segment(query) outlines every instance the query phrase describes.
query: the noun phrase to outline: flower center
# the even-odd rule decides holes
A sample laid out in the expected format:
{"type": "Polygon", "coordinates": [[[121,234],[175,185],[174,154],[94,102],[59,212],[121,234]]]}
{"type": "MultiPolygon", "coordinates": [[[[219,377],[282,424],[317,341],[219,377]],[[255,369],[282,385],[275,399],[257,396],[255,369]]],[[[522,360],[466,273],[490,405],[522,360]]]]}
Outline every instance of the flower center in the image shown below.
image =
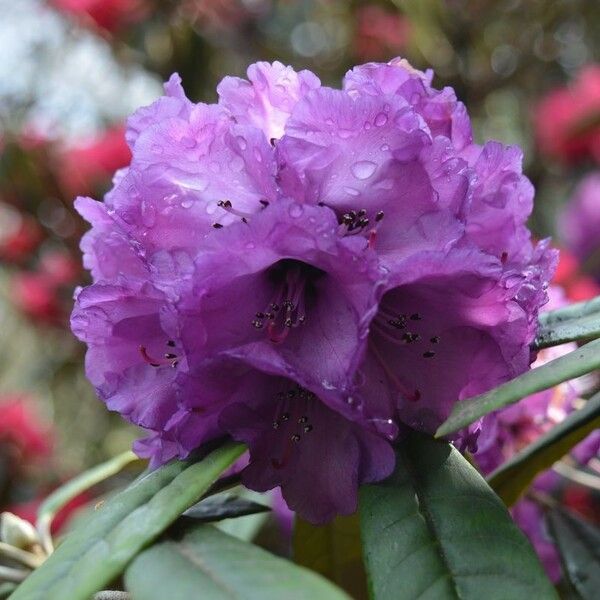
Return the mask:
{"type": "MultiPolygon", "coordinates": [[[[169,366],[173,368],[176,368],[179,362],[179,356],[172,351],[165,352],[161,358],[155,358],[149,354],[145,346],[140,345],[139,350],[145,362],[146,362],[151,366],[157,368],[163,366],[169,366]]],[[[170,349],[174,349],[176,344],[174,340],[168,340],[165,345],[170,349]]]]}
{"type": "Polygon", "coordinates": [[[441,341],[441,337],[436,334],[426,333],[427,325],[422,314],[418,312],[402,313],[397,313],[382,304],[378,313],[372,323],[372,334],[369,339],[372,354],[385,373],[390,382],[410,401],[419,401],[422,393],[417,389],[411,389],[403,383],[392,369],[386,352],[382,350],[379,344],[384,343],[400,347],[404,347],[420,354],[422,359],[430,360],[436,357],[436,347],[441,341]]]}
{"type": "Polygon", "coordinates": [[[310,404],[317,400],[316,395],[300,386],[296,387],[285,392],[279,392],[276,397],[277,403],[273,419],[272,426],[284,439],[279,456],[271,459],[272,466],[277,469],[283,469],[288,465],[295,447],[302,442],[304,438],[312,432],[314,428],[310,418],[310,404]]]}
{"type": "Polygon", "coordinates": [[[274,291],[272,296],[266,307],[256,313],[250,324],[256,329],[265,329],[268,337],[273,343],[280,343],[284,341],[291,330],[305,324],[307,318],[306,314],[307,300],[312,300],[315,292],[314,280],[323,274],[321,270],[296,260],[284,259],[270,268],[267,274],[273,285],[274,291]]]}

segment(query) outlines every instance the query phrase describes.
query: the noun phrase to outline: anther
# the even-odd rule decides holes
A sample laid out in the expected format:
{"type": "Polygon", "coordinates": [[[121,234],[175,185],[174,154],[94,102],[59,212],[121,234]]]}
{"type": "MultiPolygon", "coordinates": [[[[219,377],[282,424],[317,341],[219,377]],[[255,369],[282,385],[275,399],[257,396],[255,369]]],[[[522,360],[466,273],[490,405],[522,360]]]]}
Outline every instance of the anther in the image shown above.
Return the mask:
{"type": "Polygon", "coordinates": [[[291,440],[294,442],[299,442],[300,440],[300,435],[296,434],[295,434],[291,436],[291,440]]]}
{"type": "Polygon", "coordinates": [[[383,211],[379,211],[376,213],[375,220],[376,222],[380,222],[384,217],[384,213],[383,211]]]}
{"type": "Polygon", "coordinates": [[[219,223],[214,223],[213,222],[212,227],[216,229],[220,229],[223,228],[223,225],[219,223]]]}
{"type": "Polygon", "coordinates": [[[439,336],[435,336],[431,338],[430,339],[431,343],[432,343],[436,344],[440,342],[440,338],[439,336]]]}
{"type": "Polygon", "coordinates": [[[269,201],[265,200],[266,199],[262,199],[258,201],[261,203],[260,204],[265,208],[270,205],[269,201]]]}
{"type": "Polygon", "coordinates": [[[435,352],[429,350],[425,352],[424,351],[423,356],[425,358],[431,358],[435,356],[435,352]]]}
{"type": "Polygon", "coordinates": [[[312,425],[308,424],[303,429],[303,430],[305,433],[309,433],[313,429],[312,425]]]}
{"type": "Polygon", "coordinates": [[[421,317],[419,313],[414,313],[410,315],[410,319],[416,321],[421,320],[421,317]]]}
{"type": "Polygon", "coordinates": [[[253,320],[252,322],[252,326],[256,329],[262,329],[263,325],[263,322],[259,320],[253,320]]]}
{"type": "Polygon", "coordinates": [[[299,418],[298,421],[299,424],[303,424],[308,422],[308,420],[307,416],[303,416],[299,418]]]}
{"type": "Polygon", "coordinates": [[[285,413],[281,416],[281,420],[284,421],[288,421],[290,417],[289,413],[285,413]]]}
{"type": "Polygon", "coordinates": [[[164,356],[164,358],[169,359],[173,359],[178,357],[175,354],[171,353],[165,353],[164,356]]]}
{"type": "Polygon", "coordinates": [[[167,346],[171,347],[175,347],[175,345],[176,345],[174,340],[168,340],[166,344],[167,346]]]}
{"type": "Polygon", "coordinates": [[[279,427],[279,423],[278,421],[274,421],[272,424],[273,429],[277,430],[279,427]]]}

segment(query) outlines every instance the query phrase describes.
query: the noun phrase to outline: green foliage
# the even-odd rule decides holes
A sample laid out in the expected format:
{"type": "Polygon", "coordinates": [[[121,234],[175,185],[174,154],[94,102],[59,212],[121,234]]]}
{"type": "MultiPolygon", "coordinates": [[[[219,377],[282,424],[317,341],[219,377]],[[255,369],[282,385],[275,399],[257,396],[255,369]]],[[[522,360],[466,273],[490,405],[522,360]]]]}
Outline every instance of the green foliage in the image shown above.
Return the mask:
{"type": "Polygon", "coordinates": [[[565,511],[557,509],[552,511],[549,516],[550,529],[559,549],[565,574],[568,579],[583,600],[597,600],[600,587],[600,531],[584,521],[565,511]]]}
{"type": "Polygon", "coordinates": [[[508,506],[512,505],[529,485],[538,473],[550,467],[589,434],[600,427],[600,393],[592,398],[580,409],[567,416],[564,420],[502,465],[487,478],[490,485],[508,506]]]}
{"type": "Polygon", "coordinates": [[[513,522],[504,506],[473,467],[451,446],[415,433],[408,435],[398,448],[396,470],[390,478],[382,483],[366,486],[361,490],[360,510],[365,560],[373,599],[379,600],[413,600],[417,598],[476,600],[522,600],[527,597],[549,599],[557,597],[529,543],[513,522]]]}
{"type": "Polygon", "coordinates": [[[320,526],[315,526],[299,518],[296,518],[293,543],[294,551],[294,558],[297,563],[319,573],[345,590],[356,600],[367,598],[366,576],[362,559],[362,551],[359,518],[358,513],[348,516],[339,516],[328,524],[320,526]]]}
{"type": "Polygon", "coordinates": [[[191,529],[179,540],[168,540],[157,544],[140,554],[126,571],[125,578],[126,587],[134,597],[146,600],[189,600],[197,597],[206,600],[303,600],[309,598],[324,600],[349,600],[346,594],[315,573],[273,555],[259,548],[228,535],[209,525],[201,525],[191,529]]]}
{"type": "Polygon", "coordinates": [[[540,329],[534,345],[539,349],[574,341],[587,340],[600,337],[600,305],[599,298],[589,301],[572,305],[541,315],[540,320],[540,329]]]}
{"type": "Polygon", "coordinates": [[[454,432],[470,424],[489,413],[516,402],[529,395],[552,387],[558,384],[588,373],[600,367],[600,340],[594,340],[572,352],[531,370],[512,380],[496,388],[478,396],[457,402],[454,406],[450,416],[435,433],[437,438],[454,432]]]}
{"type": "Polygon", "coordinates": [[[175,461],[139,479],[122,492],[110,499],[92,517],[71,533],[43,565],[24,581],[13,595],[13,600],[88,600],[90,596],[119,575],[135,555],[153,541],[188,508],[193,505],[218,477],[226,469],[243,453],[245,447],[238,444],[228,444],[216,450],[200,461],[175,461]]]}

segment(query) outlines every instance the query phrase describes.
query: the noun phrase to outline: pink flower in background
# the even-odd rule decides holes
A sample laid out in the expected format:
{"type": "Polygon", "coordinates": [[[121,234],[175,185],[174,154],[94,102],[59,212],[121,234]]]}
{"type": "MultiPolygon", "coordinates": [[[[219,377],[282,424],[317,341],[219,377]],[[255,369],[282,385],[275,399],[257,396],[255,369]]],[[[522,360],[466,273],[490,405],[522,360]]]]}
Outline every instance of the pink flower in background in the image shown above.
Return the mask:
{"type": "Polygon", "coordinates": [[[559,262],[552,282],[560,286],[564,289],[567,298],[573,302],[578,302],[592,299],[600,294],[600,284],[592,277],[583,273],[581,269],[581,264],[573,254],[567,250],[561,248],[559,262]]]}
{"type": "Polygon", "coordinates": [[[0,453],[7,453],[17,464],[25,464],[37,461],[48,456],[52,447],[52,435],[50,429],[40,419],[33,409],[31,401],[26,395],[19,394],[0,396],[0,453]]]}
{"type": "Polygon", "coordinates": [[[559,220],[559,228],[564,243],[587,268],[593,275],[600,278],[600,171],[596,171],[584,178],[575,191],[568,203],[565,207],[559,220]]]}
{"type": "Polygon", "coordinates": [[[147,13],[146,0],[51,0],[56,8],[111,32],[140,21],[147,13]]]}
{"type": "Polygon", "coordinates": [[[0,260],[12,263],[20,263],[28,259],[38,246],[42,240],[42,231],[36,220],[13,207],[7,204],[0,202],[0,260]]]}
{"type": "Polygon", "coordinates": [[[125,131],[123,127],[117,126],[105,131],[92,140],[65,148],[58,157],[58,176],[67,196],[92,193],[102,184],[108,181],[116,170],[128,165],[131,159],[131,154],[125,139],[125,131]]]}
{"type": "Polygon", "coordinates": [[[18,273],[12,278],[10,293],[13,302],[24,314],[36,321],[48,324],[60,324],[65,318],[74,284],[81,270],[77,262],[67,253],[63,251],[52,251],[42,256],[35,271],[23,271],[18,273]]]}
{"type": "Polygon", "coordinates": [[[365,61],[374,60],[383,60],[392,55],[401,53],[408,45],[411,28],[409,20],[398,12],[389,10],[377,5],[367,5],[357,9],[355,15],[356,19],[355,50],[358,58],[365,61]]]}
{"type": "Polygon", "coordinates": [[[582,69],[573,83],[568,87],[558,88],[546,95],[535,109],[534,122],[539,149],[544,153],[566,163],[571,163],[588,157],[600,162],[600,65],[593,64],[582,69]]]}

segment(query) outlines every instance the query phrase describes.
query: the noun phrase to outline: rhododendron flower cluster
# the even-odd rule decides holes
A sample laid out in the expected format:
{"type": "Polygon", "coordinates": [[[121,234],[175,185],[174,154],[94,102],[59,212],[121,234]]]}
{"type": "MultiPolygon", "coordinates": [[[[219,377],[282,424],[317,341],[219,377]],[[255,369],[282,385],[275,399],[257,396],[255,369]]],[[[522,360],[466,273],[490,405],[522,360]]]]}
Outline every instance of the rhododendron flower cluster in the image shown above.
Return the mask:
{"type": "MultiPolygon", "coordinates": [[[[387,64],[366,64],[349,71],[340,90],[324,87],[311,71],[295,71],[278,63],[258,63],[248,68],[248,80],[227,77],[218,85],[218,104],[195,104],[187,99],[176,74],[165,84],[166,95],[130,117],[126,136],[132,152],[131,166],[118,172],[103,203],[80,197],[75,207],[93,225],[82,241],[85,265],[92,273],[94,284],[78,292],[71,323],[75,334],[88,345],[87,374],[107,406],[151,433],[136,449],[156,465],[174,457],[185,457],[204,442],[227,434],[248,444],[251,458],[242,475],[246,486],[261,492],[279,485],[290,508],[314,523],[356,510],[358,484],[384,479],[395,466],[391,443],[407,425],[430,433],[447,417],[454,403],[512,378],[529,367],[537,317],[556,259],[546,240],[534,246],[525,222],[532,208],[533,188],[521,171],[521,150],[494,142],[474,144],[467,112],[450,88],[434,89],[431,72],[422,73],[398,58],[387,64]]],[[[472,448],[478,443],[476,429],[457,441],[472,448]]]]}

